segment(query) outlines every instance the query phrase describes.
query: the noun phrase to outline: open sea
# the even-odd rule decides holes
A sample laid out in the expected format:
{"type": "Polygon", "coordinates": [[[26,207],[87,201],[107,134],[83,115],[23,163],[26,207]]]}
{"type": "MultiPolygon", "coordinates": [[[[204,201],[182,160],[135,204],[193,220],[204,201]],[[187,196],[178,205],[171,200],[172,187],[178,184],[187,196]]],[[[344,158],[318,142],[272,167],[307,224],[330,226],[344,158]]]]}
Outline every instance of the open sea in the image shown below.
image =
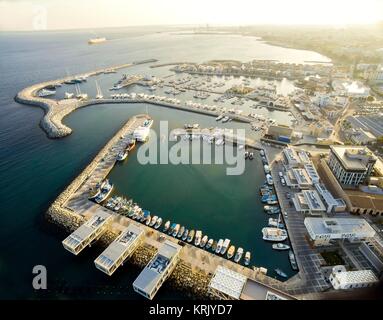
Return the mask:
{"type": "MultiPolygon", "coordinates": [[[[73,129],[73,134],[61,140],[49,140],[38,125],[43,113],[41,108],[17,104],[13,99],[17,92],[31,84],[104,67],[153,58],[159,63],[176,62],[202,62],[215,59],[233,59],[243,61],[255,59],[273,59],[285,62],[326,61],[330,59],[314,52],[270,46],[252,37],[236,36],[179,34],[170,29],[138,28],[100,29],[98,35],[111,40],[102,44],[89,46],[86,41],[93,36],[89,30],[73,31],[25,33],[0,33],[0,294],[0,299],[30,299],[43,298],[66,299],[142,299],[132,290],[132,283],[140,271],[127,263],[110,278],[96,269],[92,262],[102,250],[97,245],[87,248],[77,258],[63,249],[61,242],[66,235],[57,227],[44,222],[43,215],[49,205],[58,195],[84,168],[101,148],[132,115],[146,112],[146,105],[100,105],[81,109],[68,116],[63,122],[73,129]],[[48,291],[36,292],[32,287],[32,268],[36,265],[45,265],[48,272],[48,291]]],[[[134,152],[123,164],[115,167],[110,175],[118,193],[133,199],[153,213],[191,228],[200,229],[214,238],[230,238],[234,244],[252,252],[252,264],[269,268],[271,276],[274,268],[280,267],[289,275],[293,275],[286,253],[271,251],[271,244],[263,242],[260,231],[267,223],[268,216],[263,212],[257,187],[264,182],[263,168],[259,157],[247,162],[245,175],[227,177],[223,165],[170,165],[140,166],[134,152]]],[[[184,123],[198,123],[203,127],[217,126],[215,118],[148,105],[148,112],[155,121],[154,129],[158,128],[159,120],[168,120],[170,128],[182,127],[184,123]]],[[[122,73],[162,76],[170,75],[169,67],[150,69],[148,64],[121,70],[119,74],[109,74],[98,78],[105,96],[122,73]]],[[[259,110],[261,114],[274,118],[280,123],[289,124],[293,116],[283,112],[259,110]]],[[[156,299],[178,299],[184,297],[165,284],[158,294],[156,299]]],[[[294,88],[291,82],[285,80],[277,84],[281,93],[286,94],[294,88]]],[[[89,80],[80,88],[93,96],[96,90],[93,82],[89,80]]],[[[237,123],[228,123],[224,127],[237,128],[244,126],[237,123]]],[[[129,91],[142,92],[142,88],[132,87],[129,91]]]]}

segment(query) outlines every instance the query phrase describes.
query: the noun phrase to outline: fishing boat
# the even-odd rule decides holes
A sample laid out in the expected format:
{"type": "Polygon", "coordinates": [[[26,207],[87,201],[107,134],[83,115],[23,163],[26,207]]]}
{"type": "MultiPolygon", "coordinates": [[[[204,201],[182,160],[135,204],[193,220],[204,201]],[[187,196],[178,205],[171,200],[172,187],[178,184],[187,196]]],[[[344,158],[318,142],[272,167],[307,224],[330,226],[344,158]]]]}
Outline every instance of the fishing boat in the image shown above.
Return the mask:
{"type": "Polygon", "coordinates": [[[254,156],[254,153],[252,152],[250,152],[248,157],[249,157],[250,160],[253,160],[254,156]]]}
{"type": "Polygon", "coordinates": [[[214,252],[216,252],[217,246],[217,241],[214,240],[212,246],[211,245],[211,250],[214,252]]]}
{"type": "Polygon", "coordinates": [[[267,174],[266,177],[268,185],[273,185],[273,179],[271,175],[269,174],[267,174]]]}
{"type": "Polygon", "coordinates": [[[286,272],[285,274],[281,269],[278,268],[273,271],[277,272],[275,273],[281,277],[286,278],[287,278],[286,272]]]}
{"type": "Polygon", "coordinates": [[[157,222],[155,223],[154,228],[157,229],[161,226],[162,222],[162,218],[160,218],[162,217],[158,218],[157,222]]]}
{"type": "Polygon", "coordinates": [[[113,184],[110,183],[107,179],[105,184],[101,189],[101,191],[95,199],[94,199],[96,203],[100,203],[106,199],[109,195],[113,189],[113,184]]]}
{"type": "Polygon", "coordinates": [[[199,230],[197,230],[195,235],[195,239],[194,243],[197,247],[198,246],[200,245],[202,236],[202,232],[199,230]]]}
{"type": "Polygon", "coordinates": [[[236,249],[234,245],[231,245],[228,250],[227,253],[227,258],[230,259],[234,256],[235,250],[236,249]]]}
{"type": "Polygon", "coordinates": [[[204,235],[201,241],[200,246],[201,248],[205,247],[206,244],[208,240],[208,236],[206,235],[204,235]]]}
{"type": "Polygon", "coordinates": [[[64,98],[66,99],[70,99],[74,98],[74,93],[70,93],[66,92],[64,94],[64,98]]]}
{"type": "Polygon", "coordinates": [[[297,265],[295,256],[292,250],[289,250],[289,258],[291,266],[294,271],[297,271],[298,270],[298,266],[297,265]]]}
{"type": "Polygon", "coordinates": [[[176,223],[172,223],[168,231],[168,233],[170,236],[173,232],[177,224],[176,223]]]}
{"type": "Polygon", "coordinates": [[[211,248],[214,242],[214,240],[213,239],[209,239],[206,245],[205,249],[207,249],[207,250],[211,248]]]}
{"type": "Polygon", "coordinates": [[[130,139],[130,140],[129,142],[126,150],[129,152],[134,149],[136,142],[136,140],[134,139],[130,139]]]}
{"type": "Polygon", "coordinates": [[[153,227],[156,223],[158,219],[158,216],[153,216],[153,217],[150,222],[149,225],[151,227],[153,227]]]}
{"type": "Polygon", "coordinates": [[[170,226],[170,221],[167,221],[164,226],[163,232],[167,232],[170,226]]]}
{"type": "Polygon", "coordinates": [[[287,231],[279,228],[270,227],[266,227],[262,229],[263,239],[263,240],[268,241],[278,242],[285,241],[287,238],[287,231]]]}
{"type": "Polygon", "coordinates": [[[251,258],[251,254],[248,250],[245,255],[244,262],[247,267],[250,263],[251,258]]]}
{"type": "Polygon", "coordinates": [[[172,234],[173,237],[176,237],[178,233],[180,228],[180,224],[176,224],[176,226],[175,226],[173,231],[172,234]]]}
{"type": "Polygon", "coordinates": [[[225,240],[222,245],[221,252],[219,252],[223,255],[225,254],[229,247],[231,241],[229,240],[231,239],[225,239],[225,240]]]}
{"type": "Polygon", "coordinates": [[[219,239],[218,243],[217,244],[216,250],[215,251],[217,254],[221,252],[224,240],[223,242],[223,239],[219,239]]]}
{"type": "Polygon", "coordinates": [[[146,210],[143,210],[143,214],[141,218],[140,219],[141,222],[145,223],[150,216],[150,211],[146,210]]]}
{"type": "Polygon", "coordinates": [[[264,205],[264,210],[269,214],[276,214],[280,213],[280,208],[277,206],[266,205],[265,207],[264,205]]]}
{"type": "Polygon", "coordinates": [[[185,231],[185,227],[183,226],[182,226],[179,231],[177,235],[178,238],[181,238],[185,231]]]}
{"type": "Polygon", "coordinates": [[[119,152],[117,157],[116,159],[117,161],[121,161],[125,160],[128,155],[128,152],[126,151],[123,151],[119,152]]]}
{"type": "Polygon", "coordinates": [[[195,234],[195,230],[191,230],[187,238],[187,242],[190,243],[192,242],[195,234]]]}
{"type": "Polygon", "coordinates": [[[272,247],[272,249],[280,251],[282,251],[290,249],[290,246],[282,243],[276,243],[278,244],[273,244],[272,247]]]}
{"type": "Polygon", "coordinates": [[[268,174],[270,173],[270,169],[268,165],[266,163],[264,166],[264,171],[267,175],[268,174]]]}
{"type": "Polygon", "coordinates": [[[216,121],[220,121],[224,116],[225,115],[218,115],[220,116],[216,117],[215,121],[216,119],[216,121]]]}
{"type": "Polygon", "coordinates": [[[239,247],[235,255],[234,260],[237,264],[241,259],[243,254],[243,248],[239,247]]]}
{"type": "Polygon", "coordinates": [[[283,229],[285,228],[284,224],[278,219],[269,218],[268,223],[268,224],[270,227],[274,227],[278,228],[283,229]]]}
{"type": "Polygon", "coordinates": [[[184,241],[187,239],[189,232],[189,231],[187,228],[184,232],[184,234],[183,234],[181,239],[184,241]]]}
{"type": "Polygon", "coordinates": [[[265,153],[263,149],[261,149],[260,152],[261,156],[265,156],[265,153]]]}

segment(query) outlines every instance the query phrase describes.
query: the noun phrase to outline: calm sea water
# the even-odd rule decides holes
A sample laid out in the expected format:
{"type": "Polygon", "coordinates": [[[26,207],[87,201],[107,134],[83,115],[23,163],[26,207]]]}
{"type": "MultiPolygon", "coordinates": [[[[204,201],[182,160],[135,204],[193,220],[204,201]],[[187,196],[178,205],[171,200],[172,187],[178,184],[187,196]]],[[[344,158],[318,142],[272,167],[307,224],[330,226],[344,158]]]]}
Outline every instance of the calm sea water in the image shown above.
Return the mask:
{"type": "MultiPolygon", "coordinates": [[[[95,246],[86,250],[78,257],[72,256],[61,247],[61,240],[66,236],[55,227],[44,223],[43,214],[49,204],[88,163],[130,116],[144,110],[145,105],[105,105],[82,109],[69,116],[65,121],[75,132],[63,140],[49,140],[37,125],[44,112],[40,108],[21,105],[14,102],[13,97],[21,89],[33,83],[61,77],[66,74],[86,71],[105,66],[152,58],[157,58],[160,62],[191,61],[202,62],[211,59],[235,59],[245,61],[253,59],[276,59],[289,62],[300,62],[312,60],[329,60],[317,53],[269,46],[249,37],[196,36],[159,33],[149,28],[131,28],[99,31],[101,35],[113,40],[102,45],[88,47],[87,40],[92,34],[86,31],[30,33],[0,33],[0,173],[0,298],[15,298],[32,299],[41,297],[62,299],[75,298],[95,298],[99,299],[118,298],[141,299],[133,292],[131,284],[140,271],[127,264],[110,279],[94,268],[93,260],[101,251],[95,246]],[[48,272],[48,291],[40,294],[32,289],[32,267],[39,264],[46,265],[48,272]]],[[[232,178],[228,184],[220,167],[157,167],[141,168],[132,157],[126,164],[115,168],[111,175],[118,185],[116,189],[136,199],[146,207],[170,219],[174,214],[181,223],[198,227],[215,237],[230,237],[236,244],[252,250],[254,264],[269,267],[277,265],[289,272],[287,257],[272,255],[260,240],[259,225],[265,223],[267,217],[260,211],[258,191],[252,187],[264,179],[255,171],[260,168],[259,158],[253,161],[243,176],[232,178]],[[234,230],[233,225],[239,228],[244,221],[247,227],[242,230],[234,230]],[[216,230],[216,224],[222,228],[222,234],[216,230]],[[158,194],[168,201],[159,201],[158,194]],[[211,220],[206,222],[207,214],[211,220]]],[[[157,107],[149,107],[150,115],[156,120],[169,119],[172,126],[178,126],[191,121],[207,125],[215,120],[197,115],[193,115],[157,107]]],[[[169,73],[166,68],[150,69],[146,66],[137,66],[127,72],[161,75],[169,73]]],[[[157,296],[161,299],[173,299],[181,296],[166,285],[157,296]]],[[[109,88],[117,75],[110,75],[100,80],[103,88],[109,88]]],[[[95,90],[91,84],[85,84],[83,90],[95,90]]],[[[280,119],[289,118],[281,114],[280,119]]]]}

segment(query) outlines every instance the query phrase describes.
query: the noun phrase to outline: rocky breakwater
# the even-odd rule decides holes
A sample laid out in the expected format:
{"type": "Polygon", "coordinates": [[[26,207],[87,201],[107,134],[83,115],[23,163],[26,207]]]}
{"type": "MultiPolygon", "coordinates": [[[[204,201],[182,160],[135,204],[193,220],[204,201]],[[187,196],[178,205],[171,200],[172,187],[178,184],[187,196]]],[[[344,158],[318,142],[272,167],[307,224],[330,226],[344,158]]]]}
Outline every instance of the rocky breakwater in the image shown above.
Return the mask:
{"type": "Polygon", "coordinates": [[[40,126],[46,133],[49,138],[62,138],[72,133],[71,129],[62,123],[62,119],[67,115],[73,111],[79,106],[79,102],[77,99],[59,100],[60,101],[36,96],[38,91],[55,83],[51,81],[33,85],[24,89],[17,94],[15,98],[16,101],[23,104],[39,106],[46,112],[40,122],[40,126]]]}

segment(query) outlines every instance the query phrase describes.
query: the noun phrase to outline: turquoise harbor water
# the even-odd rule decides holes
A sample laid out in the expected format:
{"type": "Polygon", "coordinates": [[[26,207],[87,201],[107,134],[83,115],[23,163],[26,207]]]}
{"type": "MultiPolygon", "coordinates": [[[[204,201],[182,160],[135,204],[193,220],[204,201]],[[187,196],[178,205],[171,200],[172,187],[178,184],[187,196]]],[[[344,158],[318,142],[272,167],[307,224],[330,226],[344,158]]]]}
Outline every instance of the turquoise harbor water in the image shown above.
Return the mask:
{"type": "MultiPolygon", "coordinates": [[[[40,108],[21,105],[14,102],[13,98],[18,91],[31,84],[61,77],[68,71],[72,73],[88,71],[101,67],[156,57],[162,63],[173,61],[205,61],[211,59],[236,59],[246,61],[252,59],[279,59],[283,61],[296,62],[328,59],[316,53],[268,46],[253,38],[239,37],[172,35],[148,28],[104,30],[101,35],[113,40],[98,46],[87,46],[87,39],[93,35],[87,31],[31,33],[0,33],[0,94],[0,286],[0,298],[23,298],[32,299],[41,297],[65,299],[70,298],[118,298],[141,299],[132,290],[132,282],[140,271],[127,264],[110,279],[93,267],[93,260],[101,251],[95,246],[86,250],[76,258],[62,248],[61,241],[65,236],[59,229],[44,222],[43,213],[60,192],[76,177],[102,147],[131,115],[145,110],[145,105],[102,105],[82,109],[70,115],[65,121],[74,131],[72,135],[62,140],[48,140],[38,125],[43,112],[40,108]],[[32,267],[39,264],[46,265],[48,272],[48,291],[38,294],[32,288],[32,267]]],[[[157,211],[164,217],[178,215],[172,219],[184,224],[199,227],[213,237],[230,237],[236,246],[241,245],[247,250],[252,250],[254,264],[268,266],[278,265],[286,271],[290,271],[287,258],[271,257],[269,247],[260,240],[259,227],[264,225],[267,217],[261,212],[258,191],[254,186],[262,181],[258,160],[254,160],[248,168],[247,174],[231,181],[235,186],[227,184],[221,167],[163,168],[141,168],[131,156],[126,164],[112,170],[111,177],[116,181],[117,189],[125,192],[153,212],[157,211]],[[165,192],[164,184],[170,192],[163,194],[169,200],[167,204],[158,200],[158,192],[165,192]],[[246,224],[246,232],[230,226],[230,222],[239,225],[246,224]],[[228,219],[223,219],[228,209],[238,214],[228,219]],[[214,226],[217,222],[223,230],[221,235],[214,226]],[[204,218],[208,213],[215,218],[208,222],[204,218]],[[182,189],[175,189],[175,182],[180,183],[182,189]],[[193,188],[188,196],[186,187],[193,188]],[[174,177],[175,172],[180,181],[174,177]]],[[[204,126],[211,126],[215,119],[158,107],[148,107],[149,112],[157,126],[159,119],[169,119],[172,126],[182,125],[186,122],[197,122],[204,126]]],[[[123,71],[130,73],[141,73],[158,75],[170,73],[167,68],[149,69],[147,64],[123,71]]],[[[165,285],[158,294],[158,299],[174,299],[182,296],[165,285]]],[[[118,79],[118,75],[106,75],[101,84],[105,94],[110,85],[118,79]]],[[[82,88],[92,94],[94,87],[89,83],[82,88]]],[[[288,121],[288,117],[281,113],[279,117],[288,121]]]]}

